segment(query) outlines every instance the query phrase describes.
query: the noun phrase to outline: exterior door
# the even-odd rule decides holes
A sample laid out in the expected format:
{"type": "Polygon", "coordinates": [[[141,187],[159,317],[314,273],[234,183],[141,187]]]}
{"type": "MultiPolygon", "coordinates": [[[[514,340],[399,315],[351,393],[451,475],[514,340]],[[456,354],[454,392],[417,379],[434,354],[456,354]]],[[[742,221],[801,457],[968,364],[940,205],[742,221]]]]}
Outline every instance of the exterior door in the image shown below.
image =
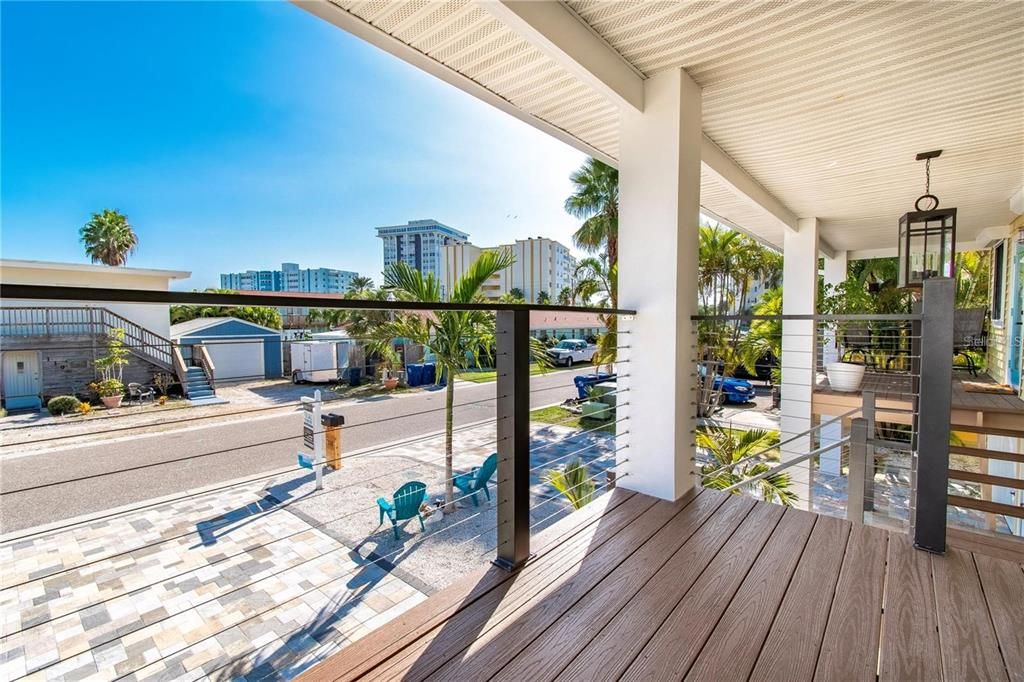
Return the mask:
{"type": "Polygon", "coordinates": [[[2,367],[5,404],[7,410],[20,409],[41,409],[41,378],[39,356],[36,351],[12,351],[4,353],[2,367]]]}

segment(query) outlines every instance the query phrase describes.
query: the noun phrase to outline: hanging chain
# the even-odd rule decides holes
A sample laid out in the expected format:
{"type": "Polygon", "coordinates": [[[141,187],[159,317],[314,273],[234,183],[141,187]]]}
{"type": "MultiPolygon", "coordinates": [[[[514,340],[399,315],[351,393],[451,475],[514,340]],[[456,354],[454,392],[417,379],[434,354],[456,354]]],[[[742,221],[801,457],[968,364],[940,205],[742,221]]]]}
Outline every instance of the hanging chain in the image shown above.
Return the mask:
{"type": "Polygon", "coordinates": [[[926,184],[925,193],[926,195],[930,194],[930,169],[931,157],[926,160],[926,184]]]}

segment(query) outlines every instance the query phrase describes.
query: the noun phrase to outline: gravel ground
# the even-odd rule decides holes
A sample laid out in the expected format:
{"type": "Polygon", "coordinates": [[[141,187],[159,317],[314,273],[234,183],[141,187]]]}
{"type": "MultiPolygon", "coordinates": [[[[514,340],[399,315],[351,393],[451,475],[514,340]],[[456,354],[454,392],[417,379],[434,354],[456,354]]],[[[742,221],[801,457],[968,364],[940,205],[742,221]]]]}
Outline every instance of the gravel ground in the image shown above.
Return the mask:
{"type": "MultiPolygon", "coordinates": [[[[479,508],[469,499],[461,500],[455,513],[429,520],[424,533],[415,519],[402,524],[396,541],[389,521],[378,527],[377,497],[390,498],[394,490],[409,481],[418,480],[428,484],[428,501],[444,495],[443,436],[436,436],[406,444],[396,444],[377,453],[377,448],[345,458],[342,469],[324,475],[324,491],[317,493],[308,477],[283,479],[268,487],[268,492],[283,502],[293,501],[286,508],[372,561],[377,559],[388,571],[427,594],[442,588],[475,567],[484,565],[494,557],[496,544],[496,501],[492,484],[490,503],[481,493],[479,508]]],[[[531,461],[532,517],[535,533],[564,517],[572,509],[558,492],[540,480],[547,463],[558,467],[570,458],[565,456],[588,447],[580,456],[589,463],[589,471],[603,494],[605,478],[601,473],[613,462],[614,439],[606,433],[583,433],[562,427],[537,424],[534,428],[531,461]]],[[[455,435],[455,471],[465,471],[480,464],[494,449],[494,424],[460,430],[455,435]]]]}

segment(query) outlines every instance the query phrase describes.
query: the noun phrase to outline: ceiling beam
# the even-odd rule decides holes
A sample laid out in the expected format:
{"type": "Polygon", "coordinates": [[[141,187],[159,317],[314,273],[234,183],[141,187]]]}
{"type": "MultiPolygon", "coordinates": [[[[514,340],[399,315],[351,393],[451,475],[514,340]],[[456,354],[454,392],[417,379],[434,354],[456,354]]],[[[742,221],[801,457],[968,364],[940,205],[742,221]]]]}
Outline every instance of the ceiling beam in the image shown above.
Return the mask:
{"type": "Polygon", "coordinates": [[[521,0],[482,0],[479,4],[500,21],[553,59],[564,68],[621,108],[630,108],[642,112],[644,105],[644,80],[641,74],[574,13],[560,2],[521,0]]]}

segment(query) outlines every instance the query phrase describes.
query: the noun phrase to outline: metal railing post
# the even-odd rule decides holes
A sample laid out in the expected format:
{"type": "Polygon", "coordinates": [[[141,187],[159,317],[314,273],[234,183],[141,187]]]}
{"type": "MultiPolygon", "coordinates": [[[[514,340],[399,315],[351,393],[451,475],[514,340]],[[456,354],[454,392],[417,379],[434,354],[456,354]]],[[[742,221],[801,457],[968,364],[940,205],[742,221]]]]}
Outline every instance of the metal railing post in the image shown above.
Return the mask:
{"type": "Polygon", "coordinates": [[[493,563],[506,570],[516,570],[530,558],[530,493],[529,371],[530,357],[529,334],[529,312],[525,310],[497,311],[496,318],[497,423],[498,453],[497,476],[497,556],[493,563]]]}
{"type": "Polygon", "coordinates": [[[919,396],[916,428],[915,507],[913,537],[916,548],[936,553],[944,553],[946,542],[947,498],[952,387],[953,329],[955,282],[947,277],[925,280],[921,305],[919,396]]]}
{"type": "MultiPolygon", "coordinates": [[[[865,444],[866,449],[865,456],[864,485],[864,511],[874,511],[874,479],[877,466],[872,445],[865,444]]],[[[871,439],[875,438],[877,433],[875,416],[876,412],[876,395],[874,391],[864,391],[862,395],[862,415],[866,423],[866,438],[871,439]]]]}
{"type": "Polygon", "coordinates": [[[864,523],[866,476],[866,472],[868,468],[868,420],[862,417],[851,420],[851,427],[849,453],[849,471],[847,487],[847,520],[857,523],[864,523]]]}

